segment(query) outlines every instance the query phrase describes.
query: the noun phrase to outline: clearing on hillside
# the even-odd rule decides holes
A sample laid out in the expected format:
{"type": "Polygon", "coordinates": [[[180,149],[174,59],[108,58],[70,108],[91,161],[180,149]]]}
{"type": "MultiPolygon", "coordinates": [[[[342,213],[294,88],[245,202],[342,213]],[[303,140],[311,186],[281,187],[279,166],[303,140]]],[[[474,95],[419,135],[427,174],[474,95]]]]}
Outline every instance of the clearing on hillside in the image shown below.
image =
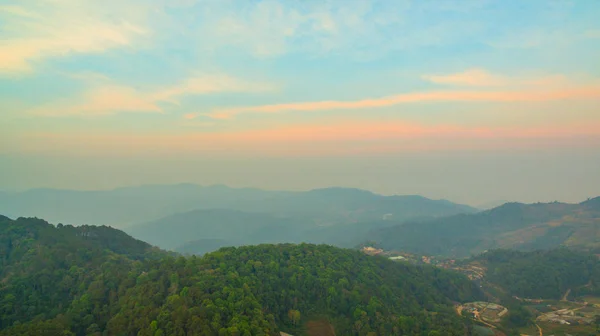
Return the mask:
{"type": "Polygon", "coordinates": [[[334,336],[336,335],[333,327],[328,321],[324,320],[315,320],[307,322],[306,327],[308,336],[334,336]]]}

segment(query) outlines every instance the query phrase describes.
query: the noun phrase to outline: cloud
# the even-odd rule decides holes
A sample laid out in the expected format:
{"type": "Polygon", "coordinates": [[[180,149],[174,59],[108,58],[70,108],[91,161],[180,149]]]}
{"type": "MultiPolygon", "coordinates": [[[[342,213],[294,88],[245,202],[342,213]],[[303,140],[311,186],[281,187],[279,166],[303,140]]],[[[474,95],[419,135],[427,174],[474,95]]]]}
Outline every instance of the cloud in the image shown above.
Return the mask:
{"type": "Polygon", "coordinates": [[[58,116],[83,115],[102,115],[123,112],[153,112],[158,113],[163,111],[156,103],[132,88],[120,86],[102,86],[94,89],[85,93],[82,102],[73,104],[68,102],[55,103],[35,108],[29,112],[32,114],[51,117],[58,116]]]}
{"type": "Polygon", "coordinates": [[[150,94],[151,99],[157,101],[163,101],[176,102],[176,98],[183,96],[190,95],[206,94],[224,92],[264,92],[276,90],[275,84],[253,81],[249,81],[223,74],[212,75],[206,75],[190,78],[179,84],[150,94]]]}
{"type": "Polygon", "coordinates": [[[201,75],[187,79],[175,85],[150,91],[143,91],[130,87],[110,83],[110,79],[100,74],[84,72],[72,74],[73,77],[91,83],[91,88],[84,92],[82,96],[74,100],[64,100],[51,103],[31,109],[29,114],[53,117],[78,115],[87,116],[108,115],[123,112],[139,112],[162,113],[164,109],[160,107],[160,103],[167,102],[174,104],[179,104],[179,100],[185,96],[209,94],[228,92],[261,92],[275,90],[276,86],[270,83],[250,81],[224,74],[201,75]]]}
{"type": "MultiPolygon", "coordinates": [[[[544,90],[539,89],[527,90],[485,91],[466,91],[462,90],[418,92],[401,94],[378,98],[372,98],[350,101],[331,101],[301,102],[254,106],[237,107],[226,109],[220,109],[206,115],[215,119],[229,119],[241,114],[254,113],[278,113],[296,111],[302,112],[328,110],[353,109],[366,109],[379,108],[403,104],[430,102],[541,102],[561,100],[588,99],[600,99],[600,84],[587,86],[569,87],[544,90]]],[[[193,119],[190,114],[187,119],[193,119]]]]}
{"type": "Polygon", "coordinates": [[[249,15],[243,12],[235,11],[229,11],[216,22],[212,28],[216,33],[216,37],[215,42],[220,41],[232,45],[250,50],[252,54],[259,57],[274,56],[282,54],[287,51],[289,40],[297,34],[300,27],[306,22],[307,18],[294,9],[284,7],[281,3],[272,1],[267,2],[263,1],[256,4],[251,10],[249,15]]]}
{"type": "Polygon", "coordinates": [[[591,39],[600,39],[600,29],[591,29],[586,31],[585,30],[584,35],[585,37],[591,39]]]}
{"type": "Polygon", "coordinates": [[[536,90],[580,87],[594,81],[589,78],[570,78],[561,74],[533,75],[525,75],[513,76],[496,74],[484,69],[478,68],[472,68],[459,73],[437,74],[430,74],[421,76],[421,78],[431,83],[450,86],[485,87],[502,87],[506,89],[536,90]]]}
{"type": "Polygon", "coordinates": [[[37,14],[29,11],[21,7],[13,5],[7,5],[5,6],[0,6],[0,15],[11,15],[30,18],[38,18],[41,17],[37,14]]]}
{"type": "MultiPolygon", "coordinates": [[[[417,46],[446,44],[477,30],[470,24],[466,25],[462,22],[438,23],[424,27],[412,25],[407,18],[423,14],[418,5],[412,5],[407,1],[384,1],[378,2],[346,1],[342,4],[328,1],[312,2],[286,2],[266,0],[246,3],[242,6],[234,2],[222,1],[207,4],[202,14],[202,24],[190,29],[202,37],[202,46],[207,50],[227,49],[236,48],[259,58],[275,57],[291,53],[300,53],[315,56],[322,56],[333,52],[346,54],[349,58],[362,60],[375,58],[395,49],[407,49],[417,46]]],[[[437,12],[436,6],[430,6],[427,10],[437,12]]]]}
{"type": "Polygon", "coordinates": [[[134,40],[140,36],[147,34],[146,30],[123,15],[119,15],[119,8],[115,8],[113,13],[108,14],[101,10],[97,10],[93,2],[81,0],[81,2],[63,1],[43,1],[27,7],[13,6],[1,7],[0,16],[5,22],[0,41],[0,75],[17,75],[33,71],[33,67],[36,63],[52,57],[59,57],[77,53],[100,53],[113,48],[131,46],[134,40]],[[110,19],[115,14],[122,17],[121,19],[110,19]]]}
{"type": "Polygon", "coordinates": [[[102,82],[106,82],[111,81],[109,77],[103,74],[95,72],[89,71],[83,71],[81,72],[75,72],[71,73],[67,72],[60,72],[60,74],[64,76],[69,78],[78,80],[89,83],[102,82]]]}
{"type": "Polygon", "coordinates": [[[560,126],[532,127],[472,127],[447,124],[429,125],[399,121],[376,122],[367,120],[357,120],[334,123],[297,125],[227,132],[182,132],[166,134],[140,133],[105,134],[101,133],[40,133],[20,134],[17,150],[21,152],[43,152],[51,148],[69,154],[86,155],[92,148],[97,156],[104,153],[129,155],[133,152],[146,152],[151,148],[153,153],[197,153],[262,155],[273,154],[285,156],[298,155],[387,153],[420,150],[504,149],[509,148],[517,149],[561,146],[576,147],[597,146],[600,142],[600,125],[579,125],[567,128],[560,126]]]}
{"type": "Polygon", "coordinates": [[[505,85],[510,83],[509,79],[505,76],[495,75],[483,69],[470,69],[460,73],[441,75],[425,75],[421,77],[428,81],[438,84],[445,84],[469,86],[498,86],[505,85]]]}

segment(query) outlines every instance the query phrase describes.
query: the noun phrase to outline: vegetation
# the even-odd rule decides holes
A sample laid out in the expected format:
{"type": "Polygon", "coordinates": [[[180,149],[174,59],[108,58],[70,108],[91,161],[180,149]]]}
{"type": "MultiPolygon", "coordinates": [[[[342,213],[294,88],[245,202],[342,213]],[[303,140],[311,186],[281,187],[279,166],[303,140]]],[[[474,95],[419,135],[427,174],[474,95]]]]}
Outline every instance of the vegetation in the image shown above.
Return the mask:
{"type": "Polygon", "coordinates": [[[202,257],[181,257],[158,250],[119,231],[106,227],[91,227],[54,226],[38,219],[19,219],[14,221],[2,217],[0,224],[0,335],[277,335],[280,329],[302,335],[306,322],[316,319],[331,321],[338,335],[464,335],[466,330],[462,319],[454,313],[452,301],[472,301],[482,298],[476,286],[461,275],[430,267],[419,267],[368,256],[356,251],[306,244],[263,245],[237,248],[225,248],[202,257]]]}
{"type": "Polygon", "coordinates": [[[600,197],[579,204],[551,203],[526,204],[508,203],[496,208],[476,214],[463,214],[422,222],[412,222],[373,231],[367,238],[378,242],[385,249],[393,249],[429,255],[440,255],[456,257],[468,257],[492,249],[515,249],[527,251],[556,248],[562,246],[582,250],[600,250],[600,231],[596,229],[600,223],[600,197]]]}
{"type": "Polygon", "coordinates": [[[547,299],[561,299],[568,290],[581,291],[580,288],[585,288],[588,292],[600,287],[600,262],[596,256],[563,249],[545,251],[523,252],[504,250],[496,250],[485,253],[475,259],[481,262],[487,267],[486,280],[499,285],[513,295],[524,298],[547,299]]]}

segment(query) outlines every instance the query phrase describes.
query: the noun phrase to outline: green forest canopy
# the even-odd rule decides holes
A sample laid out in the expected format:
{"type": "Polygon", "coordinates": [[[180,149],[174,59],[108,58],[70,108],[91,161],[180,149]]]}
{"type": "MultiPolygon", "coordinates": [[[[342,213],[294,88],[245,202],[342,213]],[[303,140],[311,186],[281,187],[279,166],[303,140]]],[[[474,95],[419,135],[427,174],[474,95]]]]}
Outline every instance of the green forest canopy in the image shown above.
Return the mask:
{"type": "Polygon", "coordinates": [[[553,250],[544,250],[529,252],[523,252],[507,250],[498,250],[490,251],[473,259],[484,263],[487,268],[486,280],[498,284],[512,294],[523,298],[560,299],[567,290],[571,289],[574,294],[597,292],[600,287],[600,262],[596,256],[562,248],[553,250]]]}
{"type": "Polygon", "coordinates": [[[339,335],[463,335],[465,331],[464,321],[455,314],[451,303],[481,299],[480,291],[462,275],[430,267],[419,267],[367,256],[357,251],[341,249],[323,245],[300,244],[262,245],[237,248],[225,248],[202,257],[182,257],[158,250],[117,230],[107,227],[83,226],[53,226],[42,220],[21,218],[15,221],[0,218],[0,335],[277,335],[280,329],[302,334],[302,323],[314,317],[325,318],[331,322],[339,335]]]}

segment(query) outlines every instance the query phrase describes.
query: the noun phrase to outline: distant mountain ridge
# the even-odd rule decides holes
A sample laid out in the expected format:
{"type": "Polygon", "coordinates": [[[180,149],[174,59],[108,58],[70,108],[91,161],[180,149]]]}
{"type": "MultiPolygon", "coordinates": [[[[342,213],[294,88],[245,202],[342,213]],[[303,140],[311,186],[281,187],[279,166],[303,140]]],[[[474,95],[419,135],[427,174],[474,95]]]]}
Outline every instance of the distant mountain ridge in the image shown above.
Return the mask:
{"type": "Polygon", "coordinates": [[[469,213],[478,211],[470,206],[457,204],[443,200],[431,200],[418,196],[383,196],[365,190],[345,188],[325,188],[306,191],[273,191],[250,188],[232,188],[222,185],[203,186],[192,184],[178,184],[174,185],[148,185],[136,187],[127,187],[110,190],[84,191],[49,189],[35,189],[23,192],[0,192],[0,212],[14,218],[21,217],[41,217],[53,223],[107,225],[123,228],[133,224],[156,220],[177,213],[206,209],[226,209],[250,212],[269,213],[284,216],[308,215],[318,220],[322,226],[345,222],[358,222],[380,218],[383,214],[392,213],[399,219],[405,219],[424,216],[433,217],[445,216],[460,213],[469,213]]]}
{"type": "Polygon", "coordinates": [[[203,242],[210,240],[220,240],[226,242],[231,246],[285,241],[290,242],[298,241],[289,241],[278,235],[278,227],[293,230],[304,223],[301,219],[290,217],[280,217],[270,214],[245,212],[227,209],[205,209],[170,215],[158,220],[136,225],[126,229],[128,233],[137,238],[166,249],[176,249],[188,242],[195,240],[203,242]],[[261,235],[261,231],[268,231],[268,237],[261,235]]]}
{"type": "Polygon", "coordinates": [[[443,200],[432,200],[419,196],[384,196],[360,189],[336,188],[326,188],[308,191],[277,194],[272,197],[251,199],[228,204],[228,208],[204,209],[199,204],[199,209],[169,215],[159,219],[131,226],[123,229],[134,237],[147,241],[162,248],[201,254],[211,251],[210,246],[218,246],[222,243],[234,246],[265,243],[323,243],[352,248],[371,229],[394,225],[405,220],[417,220],[428,219],[451,214],[475,211],[467,206],[459,205],[443,200]],[[212,244],[214,240],[221,241],[216,245],[212,244]]]}
{"type": "Polygon", "coordinates": [[[563,246],[576,249],[593,250],[600,250],[600,196],[578,204],[571,204],[555,202],[530,204],[514,203],[507,203],[493,209],[473,214],[461,214],[418,223],[410,223],[376,230],[369,233],[368,239],[378,241],[383,248],[404,250],[420,253],[463,257],[480,253],[489,249],[507,248],[522,250],[548,249],[563,246]]]}

